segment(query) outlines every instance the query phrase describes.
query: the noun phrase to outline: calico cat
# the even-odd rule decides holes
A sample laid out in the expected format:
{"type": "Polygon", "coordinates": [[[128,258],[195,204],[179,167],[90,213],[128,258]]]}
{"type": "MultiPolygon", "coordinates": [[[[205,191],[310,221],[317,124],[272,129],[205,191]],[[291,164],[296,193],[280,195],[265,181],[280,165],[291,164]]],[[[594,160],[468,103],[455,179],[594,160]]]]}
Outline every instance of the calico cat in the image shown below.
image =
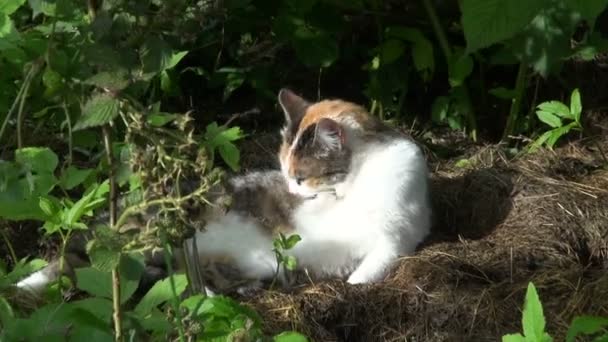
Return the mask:
{"type": "MultiPolygon", "coordinates": [[[[277,97],[285,115],[285,125],[281,132],[283,140],[279,151],[280,171],[255,172],[232,178],[225,190],[232,195],[232,203],[227,210],[214,210],[212,206],[205,214],[206,224],[204,231],[195,233],[196,251],[188,247],[187,254],[197,262],[205,284],[214,292],[227,292],[259,285],[261,281],[272,279],[279,268],[272,247],[273,240],[279,232],[286,235],[299,234],[302,239],[288,254],[297,258],[299,269],[304,270],[317,279],[329,277],[344,277],[352,284],[381,281],[398,256],[410,254],[429,232],[431,215],[427,184],[428,172],[423,153],[411,139],[389,128],[358,105],[340,100],[327,100],[311,103],[289,90],[282,89],[277,97]]],[[[17,285],[25,288],[34,283],[38,285],[54,280],[42,269],[17,285]]],[[[285,282],[285,274],[279,274],[279,279],[285,282]]]]}
{"type": "Polygon", "coordinates": [[[389,128],[359,105],[339,100],[327,100],[312,104],[285,88],[279,94],[279,100],[287,121],[282,131],[283,141],[279,154],[281,169],[291,192],[306,198],[293,212],[294,228],[303,240],[292,250],[300,266],[308,269],[319,276],[344,276],[350,284],[375,282],[383,279],[393,262],[401,255],[411,254],[429,232],[431,220],[430,198],[428,192],[428,173],[425,159],[419,147],[409,138],[389,128]]]}

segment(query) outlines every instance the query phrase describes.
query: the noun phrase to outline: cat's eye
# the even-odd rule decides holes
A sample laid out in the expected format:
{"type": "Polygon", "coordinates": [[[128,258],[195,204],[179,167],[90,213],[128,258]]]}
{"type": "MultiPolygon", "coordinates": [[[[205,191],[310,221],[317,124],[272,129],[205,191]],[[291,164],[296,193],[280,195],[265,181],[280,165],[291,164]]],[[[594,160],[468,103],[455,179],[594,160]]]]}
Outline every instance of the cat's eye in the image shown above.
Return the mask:
{"type": "Polygon", "coordinates": [[[304,177],[296,177],[295,180],[297,184],[298,185],[302,185],[300,184],[304,181],[304,177]]]}

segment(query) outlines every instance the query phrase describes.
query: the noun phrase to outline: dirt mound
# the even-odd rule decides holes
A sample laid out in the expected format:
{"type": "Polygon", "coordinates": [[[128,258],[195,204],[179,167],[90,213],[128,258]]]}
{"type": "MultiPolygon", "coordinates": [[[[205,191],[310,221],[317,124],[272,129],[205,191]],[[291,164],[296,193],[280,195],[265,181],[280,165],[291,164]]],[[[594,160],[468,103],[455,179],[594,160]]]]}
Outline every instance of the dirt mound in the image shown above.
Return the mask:
{"type": "Polygon", "coordinates": [[[604,137],[571,143],[552,152],[543,151],[508,161],[496,146],[478,148],[462,163],[461,158],[435,163],[432,181],[436,223],[431,238],[415,255],[402,258],[392,274],[382,284],[354,286],[337,281],[308,285],[289,293],[267,291],[249,303],[262,314],[268,331],[272,332],[293,329],[306,333],[316,341],[416,341],[496,341],[505,333],[520,331],[521,308],[528,281],[534,281],[544,306],[549,330],[555,337],[562,338],[573,316],[581,314],[608,315],[608,177],[608,163],[604,156],[608,151],[608,140],[604,137]]]}

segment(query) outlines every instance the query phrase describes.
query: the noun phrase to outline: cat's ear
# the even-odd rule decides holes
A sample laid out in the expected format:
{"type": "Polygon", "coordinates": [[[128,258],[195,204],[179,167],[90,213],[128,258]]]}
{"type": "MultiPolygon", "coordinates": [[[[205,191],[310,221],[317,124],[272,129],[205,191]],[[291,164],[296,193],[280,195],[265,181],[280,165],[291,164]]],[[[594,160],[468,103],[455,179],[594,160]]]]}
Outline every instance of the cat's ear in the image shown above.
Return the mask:
{"type": "Polygon", "coordinates": [[[344,130],[339,123],[331,119],[323,118],[317,122],[315,129],[314,142],[319,144],[328,150],[341,150],[345,142],[344,130]]]}
{"type": "Polygon", "coordinates": [[[278,97],[278,101],[282,108],[285,114],[286,126],[297,125],[301,120],[310,104],[310,103],[290,90],[285,88],[280,90],[278,97]]]}

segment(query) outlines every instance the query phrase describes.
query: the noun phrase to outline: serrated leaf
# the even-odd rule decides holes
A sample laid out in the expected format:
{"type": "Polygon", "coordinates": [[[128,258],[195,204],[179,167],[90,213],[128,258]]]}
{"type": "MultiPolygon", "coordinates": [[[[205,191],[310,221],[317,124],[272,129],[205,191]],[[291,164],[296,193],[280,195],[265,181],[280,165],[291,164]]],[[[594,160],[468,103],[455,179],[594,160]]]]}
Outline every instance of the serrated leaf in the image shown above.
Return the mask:
{"type": "Polygon", "coordinates": [[[97,297],[112,298],[112,281],[110,273],[101,271],[93,267],[87,267],[85,268],[79,268],[75,270],[76,278],[76,284],[78,288],[92,295],[97,297]]]}
{"type": "MultiPolygon", "coordinates": [[[[171,278],[168,277],[160,281],[156,282],[137,305],[134,312],[142,317],[147,315],[157,306],[173,298],[174,294],[171,287],[171,278]]],[[[179,275],[172,275],[175,287],[175,295],[180,296],[186,288],[188,283],[186,275],[181,274],[179,275]]]]}
{"type": "Polygon", "coordinates": [[[69,166],[62,174],[60,179],[60,183],[63,189],[70,190],[76,187],[81,184],[91,175],[94,170],[92,169],[79,169],[73,166],[69,166]]]}
{"type": "Polygon", "coordinates": [[[121,292],[121,303],[126,302],[135,292],[140,282],[141,276],[144,271],[144,266],[143,259],[138,257],[134,254],[122,254],[119,263],[119,268],[121,287],[120,294],[121,292]]]}
{"type": "Polygon", "coordinates": [[[582,107],[580,93],[578,89],[579,88],[575,89],[574,89],[571,95],[570,106],[570,113],[574,118],[574,120],[578,123],[580,123],[580,118],[582,111],[582,107]]]}
{"type": "Polygon", "coordinates": [[[80,130],[91,127],[95,127],[107,124],[115,118],[119,113],[120,101],[107,93],[95,95],[86,103],[82,111],[82,115],[74,127],[74,130],[80,130]]]}
{"type": "Polygon", "coordinates": [[[88,250],[88,254],[91,260],[91,264],[94,268],[103,272],[111,272],[115,267],[119,265],[121,255],[120,251],[117,251],[106,248],[97,244],[93,244],[92,248],[88,250]]]}
{"type": "Polygon", "coordinates": [[[568,342],[574,342],[576,337],[582,334],[587,335],[592,335],[604,331],[608,326],[608,318],[604,317],[590,316],[578,316],[580,317],[575,317],[570,326],[567,333],[566,340],[568,342]]]}
{"type": "Polygon", "coordinates": [[[548,101],[540,104],[536,107],[542,111],[549,112],[562,118],[574,119],[570,112],[570,109],[566,105],[559,101],[548,101]]]}
{"type": "Polygon", "coordinates": [[[15,161],[24,166],[28,170],[39,173],[53,173],[58,164],[58,157],[51,149],[44,147],[28,147],[15,150],[15,161]]]}
{"type": "Polygon", "coordinates": [[[523,29],[538,13],[545,4],[545,1],[535,0],[511,0],[507,1],[499,0],[464,0],[462,3],[462,25],[467,44],[467,52],[473,52],[512,37],[523,29]]]}
{"type": "Polygon", "coordinates": [[[297,332],[291,331],[287,331],[279,334],[273,337],[273,342],[307,342],[309,341],[307,337],[297,332]]]}
{"type": "Polygon", "coordinates": [[[122,90],[127,87],[130,83],[130,75],[125,69],[117,68],[111,71],[103,71],[96,74],[84,81],[85,84],[93,85],[99,88],[114,91],[118,91],[122,90]]]}
{"type": "Polygon", "coordinates": [[[523,332],[527,340],[538,341],[542,341],[545,334],[545,320],[541,303],[534,285],[530,282],[527,289],[522,319],[523,332]]]}
{"type": "Polygon", "coordinates": [[[562,126],[562,123],[560,118],[551,112],[541,110],[537,110],[536,113],[537,116],[541,121],[554,128],[562,126]]]}
{"type": "Polygon", "coordinates": [[[0,13],[5,13],[3,14],[9,15],[13,13],[20,7],[25,3],[25,0],[4,0],[0,1],[0,13]]]}

